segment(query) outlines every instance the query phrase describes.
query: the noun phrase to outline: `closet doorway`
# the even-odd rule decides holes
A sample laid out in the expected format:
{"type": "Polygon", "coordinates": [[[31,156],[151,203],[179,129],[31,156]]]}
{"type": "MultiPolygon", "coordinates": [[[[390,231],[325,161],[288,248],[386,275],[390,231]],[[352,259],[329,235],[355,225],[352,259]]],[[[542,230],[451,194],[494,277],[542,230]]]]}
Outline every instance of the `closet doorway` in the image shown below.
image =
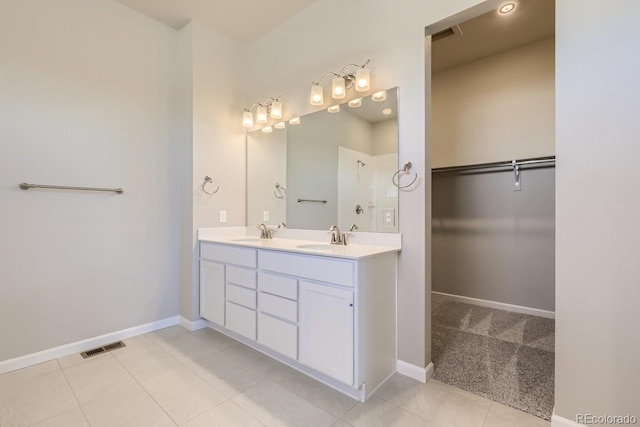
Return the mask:
{"type": "Polygon", "coordinates": [[[555,214],[555,0],[520,0],[496,5],[494,9],[471,17],[465,12],[457,23],[454,18],[431,27],[431,42],[432,286],[432,356],[435,379],[549,420],[553,409],[554,374],[555,214]]]}

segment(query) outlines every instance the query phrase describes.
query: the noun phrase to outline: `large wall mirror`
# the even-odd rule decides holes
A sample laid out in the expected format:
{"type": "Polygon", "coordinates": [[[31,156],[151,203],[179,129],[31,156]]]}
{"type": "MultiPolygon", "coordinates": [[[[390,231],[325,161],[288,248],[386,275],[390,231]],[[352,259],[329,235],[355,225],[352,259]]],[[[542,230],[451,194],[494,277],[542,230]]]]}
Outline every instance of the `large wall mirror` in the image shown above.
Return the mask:
{"type": "Polygon", "coordinates": [[[355,223],[358,231],[381,232],[398,232],[398,190],[392,182],[392,177],[398,168],[398,136],[397,87],[361,99],[360,105],[354,101],[339,105],[339,112],[319,111],[301,117],[299,124],[288,124],[282,129],[273,128],[271,132],[254,131],[247,134],[247,224],[251,226],[263,223],[274,226],[282,222],[289,228],[326,230],[335,223],[343,230],[349,230],[355,223]]]}

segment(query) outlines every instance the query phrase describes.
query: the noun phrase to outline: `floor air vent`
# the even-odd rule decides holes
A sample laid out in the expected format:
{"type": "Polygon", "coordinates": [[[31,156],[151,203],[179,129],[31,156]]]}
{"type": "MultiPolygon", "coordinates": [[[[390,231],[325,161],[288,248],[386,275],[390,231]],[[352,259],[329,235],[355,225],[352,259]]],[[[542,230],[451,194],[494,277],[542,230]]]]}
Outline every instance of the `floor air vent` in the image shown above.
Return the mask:
{"type": "Polygon", "coordinates": [[[81,353],[82,358],[87,358],[118,349],[127,346],[121,341],[111,343],[104,346],[92,349],[86,351],[81,353]]]}

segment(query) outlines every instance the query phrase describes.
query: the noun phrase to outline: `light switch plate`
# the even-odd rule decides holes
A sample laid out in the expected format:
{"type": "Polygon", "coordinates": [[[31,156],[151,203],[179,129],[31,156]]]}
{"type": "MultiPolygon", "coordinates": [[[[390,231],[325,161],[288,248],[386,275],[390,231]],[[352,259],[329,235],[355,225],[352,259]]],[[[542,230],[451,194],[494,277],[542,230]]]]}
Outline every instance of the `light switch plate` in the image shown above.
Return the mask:
{"type": "Polygon", "coordinates": [[[269,211],[263,211],[263,221],[269,221],[269,211]]]}
{"type": "Polygon", "coordinates": [[[219,214],[219,222],[221,223],[225,223],[227,220],[227,211],[220,211],[219,214]]]}

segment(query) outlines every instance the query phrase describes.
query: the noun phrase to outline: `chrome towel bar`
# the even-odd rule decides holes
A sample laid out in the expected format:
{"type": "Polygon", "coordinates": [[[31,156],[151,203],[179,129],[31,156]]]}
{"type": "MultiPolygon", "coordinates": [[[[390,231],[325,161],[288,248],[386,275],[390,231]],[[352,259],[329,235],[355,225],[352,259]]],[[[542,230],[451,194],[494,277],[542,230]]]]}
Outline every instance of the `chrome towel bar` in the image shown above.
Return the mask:
{"type": "Polygon", "coordinates": [[[121,194],[125,191],[121,188],[107,188],[85,187],[64,186],[48,185],[34,184],[24,183],[19,184],[19,188],[23,190],[27,190],[31,188],[57,189],[68,190],[76,190],[93,191],[114,192],[118,194],[121,194]]]}
{"type": "Polygon", "coordinates": [[[301,198],[297,199],[297,202],[313,202],[326,204],[327,200],[308,199],[299,199],[301,198]]]}

